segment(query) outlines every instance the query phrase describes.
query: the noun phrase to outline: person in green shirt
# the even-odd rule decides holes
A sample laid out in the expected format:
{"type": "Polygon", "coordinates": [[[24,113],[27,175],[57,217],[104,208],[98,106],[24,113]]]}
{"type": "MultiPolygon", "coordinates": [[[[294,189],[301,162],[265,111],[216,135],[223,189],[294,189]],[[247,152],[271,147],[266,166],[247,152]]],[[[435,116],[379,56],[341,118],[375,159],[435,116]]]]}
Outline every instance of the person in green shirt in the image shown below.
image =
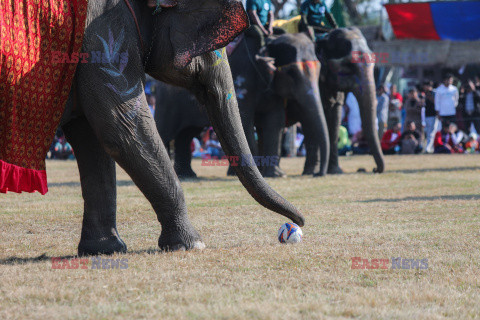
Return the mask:
{"type": "Polygon", "coordinates": [[[300,11],[301,16],[304,23],[314,28],[315,32],[321,32],[323,33],[328,32],[329,29],[333,28],[337,28],[338,26],[333,16],[324,1],[325,0],[307,0],[302,3],[300,11]]]}
{"type": "Polygon", "coordinates": [[[257,26],[261,31],[263,36],[268,36],[273,34],[273,19],[274,21],[273,6],[271,0],[246,0],[246,8],[250,19],[251,25],[257,26]]]}
{"type": "Polygon", "coordinates": [[[343,126],[339,127],[338,148],[338,155],[345,155],[348,153],[347,152],[351,151],[351,141],[349,138],[347,129],[343,126]]]}

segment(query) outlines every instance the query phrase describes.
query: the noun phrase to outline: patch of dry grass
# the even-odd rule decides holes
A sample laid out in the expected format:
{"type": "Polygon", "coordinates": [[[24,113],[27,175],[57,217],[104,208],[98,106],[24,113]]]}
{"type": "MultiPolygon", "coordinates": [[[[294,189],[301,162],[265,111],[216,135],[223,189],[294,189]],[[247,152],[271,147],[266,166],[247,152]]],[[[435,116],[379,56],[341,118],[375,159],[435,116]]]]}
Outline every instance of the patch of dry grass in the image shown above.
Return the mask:
{"type": "Polygon", "coordinates": [[[304,159],[282,159],[282,165],[290,178],[268,181],[276,190],[300,208],[306,217],[303,242],[293,246],[279,245],[276,235],[278,227],[287,220],[264,209],[253,201],[235,178],[227,178],[223,167],[201,167],[197,160],[193,166],[202,179],[198,182],[183,182],[191,219],[202,235],[207,247],[204,251],[176,253],[147,253],[146,249],[155,249],[161,229],[149,204],[123,171],[118,171],[118,228],[131,253],[114,258],[128,258],[128,270],[53,270],[49,259],[30,259],[44,254],[49,257],[75,254],[80,234],[83,207],[76,162],[47,162],[50,191],[44,198],[38,194],[0,195],[0,319],[30,318],[117,319],[149,318],[156,319],[267,319],[290,318],[314,319],[333,318],[421,319],[472,319],[480,317],[480,212],[480,156],[427,156],[388,157],[386,174],[355,173],[358,167],[373,168],[371,157],[342,158],[341,162],[347,174],[322,178],[300,177],[304,159]],[[428,259],[428,270],[351,270],[351,257],[428,259]],[[10,257],[27,258],[12,262],[10,257]]]}

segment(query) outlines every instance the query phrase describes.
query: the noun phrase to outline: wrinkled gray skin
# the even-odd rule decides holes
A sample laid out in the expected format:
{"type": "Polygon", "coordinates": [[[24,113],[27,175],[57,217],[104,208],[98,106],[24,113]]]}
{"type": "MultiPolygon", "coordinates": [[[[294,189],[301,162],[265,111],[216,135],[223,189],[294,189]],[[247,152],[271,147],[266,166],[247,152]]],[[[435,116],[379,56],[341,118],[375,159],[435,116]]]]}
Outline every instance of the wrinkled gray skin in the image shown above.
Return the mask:
{"type": "MultiPolygon", "coordinates": [[[[328,166],[328,173],[335,174],[343,172],[338,163],[338,151],[337,147],[339,127],[341,122],[341,110],[344,103],[345,93],[352,92],[358,101],[362,123],[362,129],[368,141],[370,149],[376,163],[375,172],[382,173],[385,168],[384,159],[376,127],[376,90],[373,71],[374,71],[374,63],[352,63],[352,52],[356,52],[362,55],[371,52],[364,37],[358,28],[352,27],[337,29],[331,32],[325,40],[317,42],[317,55],[322,64],[320,83],[320,91],[327,121],[330,139],[330,158],[328,166]]],[[[304,174],[311,174],[318,163],[318,157],[315,152],[308,152],[313,148],[306,137],[307,157],[304,174]]]]}
{"type": "MultiPolygon", "coordinates": [[[[260,48],[254,39],[245,36],[229,59],[236,90],[242,122],[252,154],[270,156],[280,156],[280,144],[282,132],[286,122],[285,105],[289,109],[288,122],[301,121],[304,131],[310,138],[311,144],[321,159],[322,164],[317,174],[324,175],[327,168],[329,149],[328,134],[318,89],[318,82],[320,67],[316,58],[313,43],[305,34],[284,34],[268,43],[266,54],[275,60],[276,71],[268,67],[268,61],[256,56],[260,48]],[[255,143],[254,126],[256,127],[259,138],[259,146],[255,143]],[[313,61],[308,68],[295,62],[313,61]]],[[[201,108],[192,96],[187,95],[184,90],[162,84],[157,97],[157,106],[155,118],[159,132],[166,145],[175,138],[175,170],[180,177],[197,177],[191,167],[190,140],[209,124],[201,108]],[[177,106],[174,110],[168,106],[174,102],[177,106]]],[[[276,177],[285,175],[279,167],[270,165],[261,167],[263,176],[276,177]]]]}
{"type": "MultiPolygon", "coordinates": [[[[140,40],[132,17],[123,0],[98,0],[89,2],[87,24],[82,52],[104,51],[99,35],[109,42],[109,28],[118,43],[122,28],[126,34],[118,52],[128,52],[128,63],[123,71],[124,78],[100,68],[112,68],[111,65],[100,63],[79,64],[74,81],[75,90],[71,94],[61,126],[75,151],[79,167],[84,205],[84,215],[81,238],[78,249],[79,255],[120,252],[125,252],[127,248],[117,232],[116,223],[116,190],[115,161],[127,172],[151,204],[163,228],[158,243],[160,248],[170,250],[200,248],[204,246],[198,233],[189,221],[182,189],[155,126],[147,105],[143,89],[145,79],[144,68],[146,57],[141,50],[140,40]]],[[[233,88],[233,82],[227,64],[211,67],[218,58],[214,53],[204,53],[216,49],[205,44],[212,44],[212,30],[220,30],[218,24],[225,0],[178,0],[177,7],[165,9],[155,19],[145,1],[131,1],[137,16],[147,51],[151,51],[145,71],[157,79],[187,88],[208,105],[208,115],[227,154],[236,155],[250,153],[243,131],[235,97],[227,100],[226,96],[233,88]],[[200,49],[192,55],[204,54],[195,58],[187,67],[182,68],[188,61],[181,46],[200,49]]],[[[256,167],[237,167],[236,172],[240,180],[248,191],[260,204],[289,218],[302,226],[304,221],[300,213],[266,184],[256,167]]],[[[227,42],[241,30],[230,32],[227,42]]],[[[237,13],[243,18],[245,14],[243,9],[237,13]]],[[[225,42],[218,42],[217,46],[224,46],[225,42]]]]}

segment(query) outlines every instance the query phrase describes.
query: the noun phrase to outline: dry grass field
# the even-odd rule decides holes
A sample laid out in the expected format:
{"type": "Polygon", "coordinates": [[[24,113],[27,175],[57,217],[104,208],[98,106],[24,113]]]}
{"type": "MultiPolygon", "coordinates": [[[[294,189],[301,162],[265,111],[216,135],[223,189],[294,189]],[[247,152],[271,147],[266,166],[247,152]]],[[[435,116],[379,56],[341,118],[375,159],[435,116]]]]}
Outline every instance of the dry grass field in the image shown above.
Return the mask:
{"type": "Polygon", "coordinates": [[[128,258],[128,268],[123,270],[52,269],[51,257],[75,255],[80,235],[83,207],[76,162],[47,162],[50,190],[46,196],[35,194],[16,194],[0,195],[0,319],[320,319],[343,318],[372,319],[480,319],[480,156],[387,156],[387,172],[380,175],[370,173],[373,166],[371,157],[350,157],[339,160],[347,174],[322,178],[300,177],[304,159],[282,159],[282,166],[289,175],[286,179],[268,180],[274,188],[298,207],[305,214],[304,241],[296,245],[281,245],[277,239],[277,230],[286,219],[257,205],[235,178],[225,177],[225,167],[203,167],[196,160],[193,167],[202,178],[196,182],[182,182],[192,221],[202,235],[207,248],[202,251],[163,253],[155,251],[161,228],[149,204],[123,171],[118,170],[118,229],[130,252],[113,258],[128,258]],[[390,259],[394,257],[409,259],[428,259],[428,269],[356,269],[352,269],[352,256],[367,259],[390,259]],[[368,173],[355,173],[358,167],[365,167],[368,173]]]}

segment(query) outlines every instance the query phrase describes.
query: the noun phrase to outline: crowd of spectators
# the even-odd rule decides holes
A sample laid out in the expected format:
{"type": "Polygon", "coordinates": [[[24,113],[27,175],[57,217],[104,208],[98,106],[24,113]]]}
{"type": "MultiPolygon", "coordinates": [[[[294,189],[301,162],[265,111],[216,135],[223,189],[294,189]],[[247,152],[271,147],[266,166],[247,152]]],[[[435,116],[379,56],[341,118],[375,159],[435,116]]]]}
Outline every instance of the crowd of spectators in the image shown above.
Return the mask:
{"type": "MultiPolygon", "coordinates": [[[[377,120],[379,137],[384,154],[452,153],[479,153],[479,147],[478,133],[480,133],[480,81],[479,76],[462,83],[453,84],[454,77],[447,73],[440,84],[435,84],[431,81],[426,81],[422,84],[407,91],[405,97],[399,93],[396,85],[379,85],[377,92],[377,120]]],[[[343,125],[347,127],[352,140],[351,151],[355,154],[365,154],[369,152],[368,144],[361,129],[361,122],[358,104],[350,92],[346,99],[343,125]]]]}
{"type": "MultiPolygon", "coordinates": [[[[377,124],[380,143],[384,154],[453,153],[479,153],[480,113],[480,78],[470,79],[461,85],[453,83],[453,76],[448,73],[440,84],[435,84],[431,81],[425,81],[423,84],[410,89],[402,96],[395,85],[379,85],[377,92],[377,124]]],[[[368,142],[362,130],[359,105],[353,93],[347,93],[339,133],[338,149],[339,155],[360,154],[366,154],[370,152],[368,142]]],[[[204,130],[198,137],[193,139],[191,146],[192,156],[197,157],[222,157],[224,153],[213,129],[211,127],[204,130]]],[[[64,136],[63,132],[59,129],[56,134],[47,157],[51,159],[75,159],[73,149],[64,136]]],[[[298,124],[295,145],[297,149],[297,156],[305,156],[305,151],[304,139],[300,125],[298,124]]],[[[147,104],[153,116],[155,113],[155,96],[150,88],[146,88],[147,104]]],[[[285,155],[291,152],[281,152],[285,155]]]]}

